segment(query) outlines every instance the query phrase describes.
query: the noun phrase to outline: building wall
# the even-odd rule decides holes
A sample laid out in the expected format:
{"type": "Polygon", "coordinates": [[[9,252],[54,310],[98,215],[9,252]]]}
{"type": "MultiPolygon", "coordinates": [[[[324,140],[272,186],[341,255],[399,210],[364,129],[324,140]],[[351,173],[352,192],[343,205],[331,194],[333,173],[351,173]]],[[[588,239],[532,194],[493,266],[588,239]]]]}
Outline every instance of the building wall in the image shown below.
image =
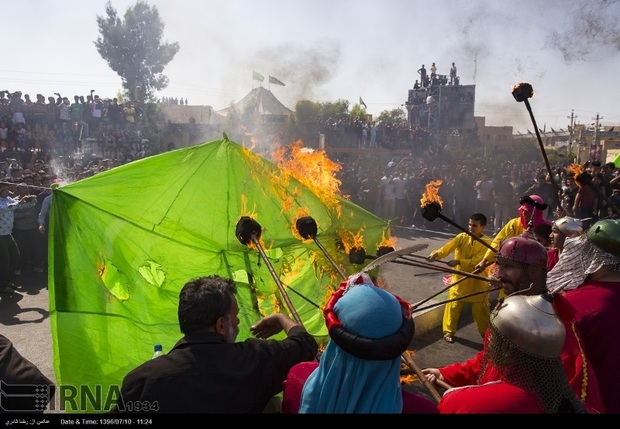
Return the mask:
{"type": "Polygon", "coordinates": [[[613,138],[601,141],[602,146],[603,150],[603,155],[602,159],[603,163],[612,162],[614,161],[616,157],[620,154],[620,138],[613,138]]]}
{"type": "Polygon", "coordinates": [[[409,123],[412,126],[419,126],[423,128],[427,128],[431,131],[442,130],[457,130],[461,132],[471,131],[474,123],[475,85],[436,85],[428,88],[408,89],[408,99],[406,103],[409,123]],[[432,103],[428,105],[427,100],[428,96],[432,96],[432,103]]]}
{"type": "Polygon", "coordinates": [[[162,131],[160,138],[163,146],[173,145],[176,148],[186,147],[221,138],[220,126],[221,122],[224,118],[213,110],[212,106],[200,106],[168,104],[165,103],[161,105],[161,111],[166,121],[167,125],[162,131]]]}
{"type": "Polygon", "coordinates": [[[186,105],[162,104],[162,112],[166,120],[174,124],[185,124],[190,122],[190,118],[193,118],[197,124],[207,124],[212,123],[213,115],[213,108],[210,106],[196,106],[186,105]]]}
{"type": "Polygon", "coordinates": [[[495,149],[505,148],[513,144],[513,136],[512,138],[513,128],[510,126],[490,126],[479,129],[479,136],[480,140],[487,148],[492,150],[495,149]]]}

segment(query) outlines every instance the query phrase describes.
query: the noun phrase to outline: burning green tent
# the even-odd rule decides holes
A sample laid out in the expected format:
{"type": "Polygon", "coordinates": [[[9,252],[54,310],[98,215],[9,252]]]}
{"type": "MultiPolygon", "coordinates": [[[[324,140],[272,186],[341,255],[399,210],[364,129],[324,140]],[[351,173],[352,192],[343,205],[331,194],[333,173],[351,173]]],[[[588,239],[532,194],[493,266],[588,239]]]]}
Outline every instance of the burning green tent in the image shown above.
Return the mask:
{"type": "Polygon", "coordinates": [[[234,278],[237,283],[241,322],[239,340],[249,337],[249,326],[265,315],[280,311],[290,314],[278,286],[278,278],[306,328],[321,340],[327,335],[321,309],[342,278],[324,251],[348,274],[359,271],[360,265],[351,264],[341,245],[345,235],[362,237],[361,244],[371,255],[389,233],[387,223],[345,199],[331,195],[332,201],[283,172],[279,167],[240,145],[225,139],[165,153],[133,162],[56,189],[53,196],[50,222],[49,277],[50,314],[56,379],[60,386],[61,406],[68,412],[106,412],[113,404],[124,375],[152,356],[153,344],[161,344],[168,352],[181,336],[177,318],[178,295],[185,282],[196,277],[213,274],[234,278]],[[236,226],[244,215],[261,225],[260,246],[249,246],[237,238],[236,226]],[[296,219],[304,215],[311,216],[318,226],[317,244],[296,234],[296,219]],[[68,396],[79,399],[74,402],[62,399],[68,396]],[[72,387],[67,393],[62,386],[72,387]]]}

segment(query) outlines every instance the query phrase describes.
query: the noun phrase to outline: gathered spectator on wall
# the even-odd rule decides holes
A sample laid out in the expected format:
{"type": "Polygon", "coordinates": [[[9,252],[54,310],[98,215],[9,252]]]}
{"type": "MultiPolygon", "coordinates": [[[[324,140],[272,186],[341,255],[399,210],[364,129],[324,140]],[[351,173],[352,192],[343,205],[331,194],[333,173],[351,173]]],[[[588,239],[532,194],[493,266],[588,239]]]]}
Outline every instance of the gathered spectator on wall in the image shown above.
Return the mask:
{"type": "Polygon", "coordinates": [[[477,180],[474,187],[477,193],[476,198],[476,212],[483,213],[489,220],[493,216],[494,210],[492,206],[494,187],[493,181],[489,177],[488,173],[482,172],[479,180],[477,180]]]}
{"type": "Polygon", "coordinates": [[[70,115],[72,124],[72,128],[76,133],[79,139],[85,138],[89,137],[89,126],[87,122],[83,119],[84,114],[85,104],[81,101],[79,96],[75,95],[74,98],[74,102],[70,106],[70,115]]]}

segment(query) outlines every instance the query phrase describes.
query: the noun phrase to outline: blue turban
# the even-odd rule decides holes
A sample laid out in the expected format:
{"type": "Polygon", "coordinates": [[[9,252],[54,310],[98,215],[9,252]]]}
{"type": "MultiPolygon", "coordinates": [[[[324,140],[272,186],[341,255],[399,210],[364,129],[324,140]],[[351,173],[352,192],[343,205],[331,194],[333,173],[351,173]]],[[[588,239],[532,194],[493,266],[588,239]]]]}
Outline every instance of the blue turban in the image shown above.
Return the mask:
{"type": "MultiPolygon", "coordinates": [[[[356,357],[340,348],[334,341],[330,340],[321,356],[319,366],[309,377],[303,387],[300,408],[300,413],[401,413],[403,404],[400,378],[401,356],[386,360],[369,360],[356,357]]],[[[403,322],[402,308],[395,296],[388,292],[371,284],[363,283],[349,288],[335,304],[334,310],[344,328],[351,333],[368,338],[377,339],[393,334],[399,330],[403,322]]]]}

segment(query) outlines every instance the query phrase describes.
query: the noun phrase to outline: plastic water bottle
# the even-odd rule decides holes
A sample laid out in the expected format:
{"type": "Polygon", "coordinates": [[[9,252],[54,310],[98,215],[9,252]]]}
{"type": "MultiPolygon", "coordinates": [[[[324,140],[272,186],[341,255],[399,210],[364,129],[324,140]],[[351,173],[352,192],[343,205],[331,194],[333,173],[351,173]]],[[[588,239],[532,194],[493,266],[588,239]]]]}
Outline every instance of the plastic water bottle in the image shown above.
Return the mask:
{"type": "Polygon", "coordinates": [[[155,359],[156,358],[164,355],[162,345],[160,344],[156,344],[154,347],[154,352],[151,358],[151,359],[155,359]]]}

